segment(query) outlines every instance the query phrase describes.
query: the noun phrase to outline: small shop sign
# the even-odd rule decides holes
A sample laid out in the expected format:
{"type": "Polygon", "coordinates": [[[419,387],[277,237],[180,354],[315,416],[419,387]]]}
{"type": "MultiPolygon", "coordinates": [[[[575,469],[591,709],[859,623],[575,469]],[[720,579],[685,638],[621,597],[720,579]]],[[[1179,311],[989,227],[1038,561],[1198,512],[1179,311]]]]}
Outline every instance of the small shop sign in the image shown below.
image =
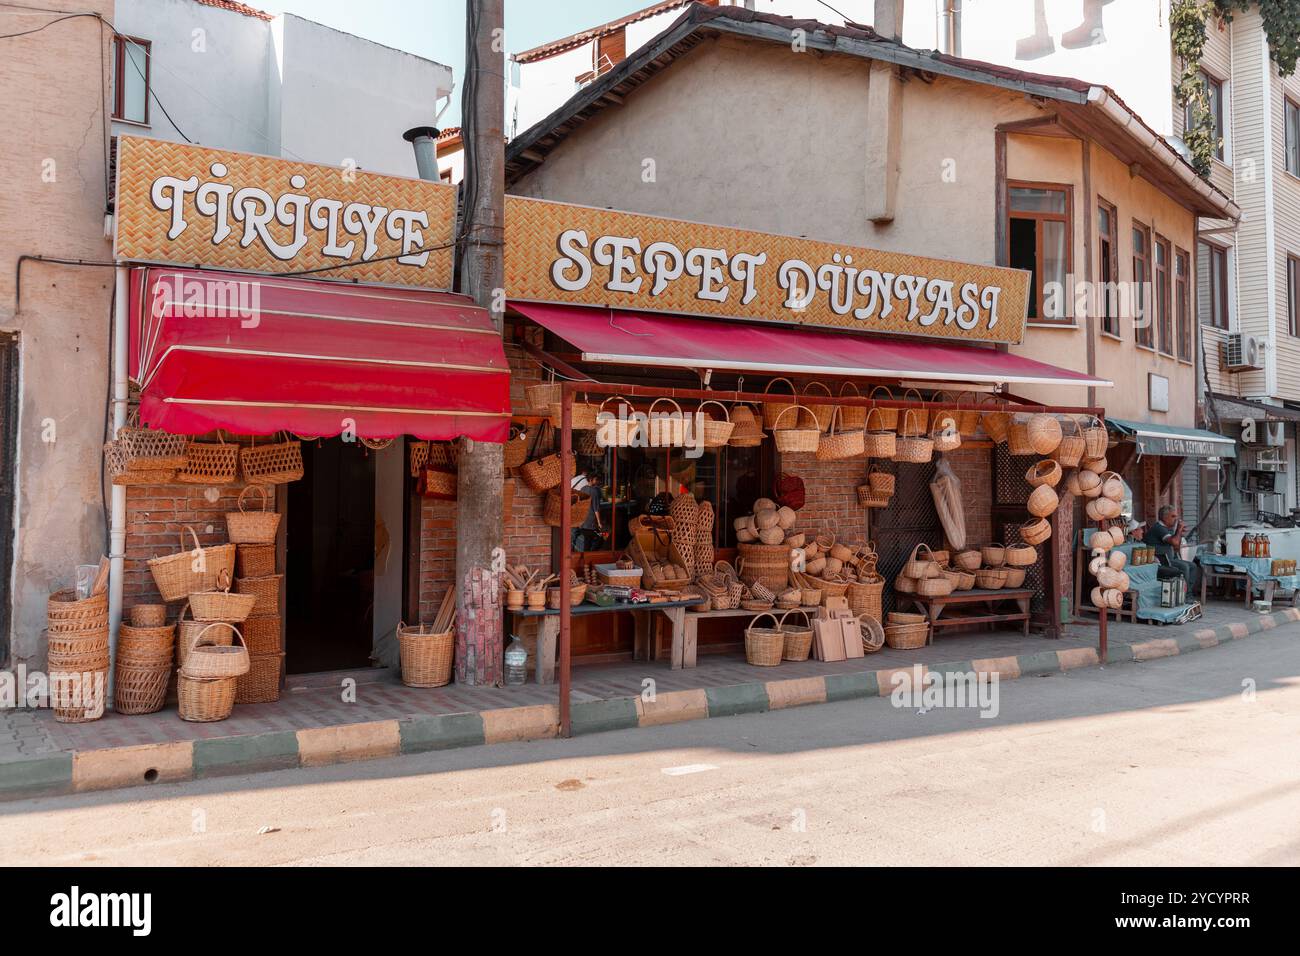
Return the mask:
{"type": "Polygon", "coordinates": [[[506,287],[509,298],[769,321],[867,332],[932,336],[950,340],[1019,343],[1024,337],[1029,273],[1019,270],[932,258],[512,196],[506,202],[506,287]]]}
{"type": "Polygon", "coordinates": [[[205,267],[274,274],[323,269],[312,277],[441,289],[451,289],[455,189],[442,184],[364,172],[346,165],[335,167],[123,135],[119,140],[115,216],[115,255],[119,260],[205,267]]]}

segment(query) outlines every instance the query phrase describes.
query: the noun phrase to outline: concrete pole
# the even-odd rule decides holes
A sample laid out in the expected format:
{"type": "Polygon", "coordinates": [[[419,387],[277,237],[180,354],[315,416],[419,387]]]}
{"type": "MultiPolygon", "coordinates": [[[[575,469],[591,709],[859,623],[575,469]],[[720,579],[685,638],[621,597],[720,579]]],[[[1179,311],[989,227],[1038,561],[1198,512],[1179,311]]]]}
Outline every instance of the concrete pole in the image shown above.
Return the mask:
{"type": "MultiPolygon", "coordinates": [[[[504,0],[467,0],[466,74],[463,85],[462,116],[466,153],[459,271],[460,289],[489,311],[497,329],[502,331],[504,312],[504,0]]],[[[500,572],[493,569],[504,567],[502,516],[504,471],[501,445],[465,440],[458,459],[457,544],[455,568],[457,592],[456,681],[472,685],[501,684],[504,647],[500,601],[500,572]]]]}

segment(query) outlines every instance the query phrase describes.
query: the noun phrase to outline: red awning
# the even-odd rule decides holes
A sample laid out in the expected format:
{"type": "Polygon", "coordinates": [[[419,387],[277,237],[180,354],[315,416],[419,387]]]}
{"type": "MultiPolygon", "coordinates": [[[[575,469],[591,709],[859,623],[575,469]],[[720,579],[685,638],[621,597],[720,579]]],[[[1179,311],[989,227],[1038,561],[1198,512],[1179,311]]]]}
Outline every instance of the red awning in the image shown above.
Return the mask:
{"type": "Polygon", "coordinates": [[[581,350],[583,361],[645,366],[667,366],[717,370],[800,373],[959,382],[1110,386],[1112,382],[991,348],[745,322],[729,322],[678,315],[621,311],[550,304],[511,302],[511,307],[581,350]]]}
{"type": "Polygon", "coordinates": [[[218,428],[241,434],[264,434],[285,430],[301,435],[332,436],[351,428],[359,438],[386,438],[407,434],[424,439],[449,439],[461,436],[498,443],[507,437],[510,417],[509,372],[500,337],[486,312],[464,296],[436,292],[181,269],[135,268],[132,275],[130,376],[141,386],[141,419],[148,425],[179,434],[201,434],[218,428]]]}

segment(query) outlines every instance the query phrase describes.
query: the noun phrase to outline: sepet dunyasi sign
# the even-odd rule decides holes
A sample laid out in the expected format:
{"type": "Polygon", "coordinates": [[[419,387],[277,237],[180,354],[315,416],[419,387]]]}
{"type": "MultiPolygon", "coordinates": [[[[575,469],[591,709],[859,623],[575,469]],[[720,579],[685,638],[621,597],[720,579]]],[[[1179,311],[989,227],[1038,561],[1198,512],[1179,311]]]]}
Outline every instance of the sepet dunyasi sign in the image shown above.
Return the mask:
{"type": "Polygon", "coordinates": [[[1022,270],[975,264],[513,196],[506,197],[505,291],[510,299],[758,320],[869,332],[940,337],[954,341],[1020,343],[1024,336],[1030,274],[1022,270]]]}
{"type": "Polygon", "coordinates": [[[443,184],[271,157],[131,136],[119,137],[115,213],[115,256],[118,260],[205,267],[270,274],[311,272],[312,277],[446,289],[452,285],[455,188],[443,184]]]}

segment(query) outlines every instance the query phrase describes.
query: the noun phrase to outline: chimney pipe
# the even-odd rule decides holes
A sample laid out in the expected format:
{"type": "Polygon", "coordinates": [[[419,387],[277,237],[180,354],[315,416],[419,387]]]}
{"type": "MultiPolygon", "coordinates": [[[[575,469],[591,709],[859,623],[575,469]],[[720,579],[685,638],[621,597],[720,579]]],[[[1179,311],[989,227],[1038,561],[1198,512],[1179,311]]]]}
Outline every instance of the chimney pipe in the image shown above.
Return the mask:
{"type": "Polygon", "coordinates": [[[435,182],[440,180],[436,151],[436,139],[440,132],[437,128],[429,126],[409,128],[402,137],[413,146],[419,178],[435,182]]]}

